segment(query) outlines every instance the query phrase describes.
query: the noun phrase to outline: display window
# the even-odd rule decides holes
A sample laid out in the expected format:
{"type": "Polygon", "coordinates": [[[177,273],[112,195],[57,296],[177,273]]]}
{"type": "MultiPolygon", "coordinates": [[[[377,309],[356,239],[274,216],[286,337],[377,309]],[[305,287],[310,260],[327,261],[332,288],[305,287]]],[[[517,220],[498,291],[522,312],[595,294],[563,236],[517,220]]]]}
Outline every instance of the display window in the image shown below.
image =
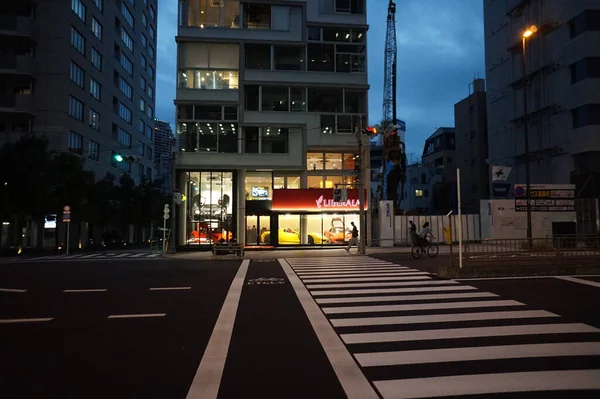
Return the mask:
{"type": "Polygon", "coordinates": [[[270,216],[246,216],[246,245],[271,245],[270,234],[270,216]]]}
{"type": "Polygon", "coordinates": [[[210,244],[221,241],[227,241],[233,239],[233,218],[234,214],[233,193],[233,172],[206,172],[186,172],[186,186],[184,192],[186,199],[182,208],[186,213],[186,233],[188,245],[195,245],[210,244]]]}
{"type": "Polygon", "coordinates": [[[245,179],[245,194],[246,200],[272,200],[273,178],[271,172],[247,172],[245,179]]]}
{"type": "MultiPolygon", "coordinates": [[[[352,226],[349,222],[353,222],[358,226],[358,214],[338,214],[300,215],[286,214],[284,215],[278,215],[278,222],[279,226],[278,235],[278,244],[282,246],[289,245],[342,245],[347,244],[351,237],[352,226]]],[[[263,233],[262,241],[270,241],[271,231],[263,233]]]]}

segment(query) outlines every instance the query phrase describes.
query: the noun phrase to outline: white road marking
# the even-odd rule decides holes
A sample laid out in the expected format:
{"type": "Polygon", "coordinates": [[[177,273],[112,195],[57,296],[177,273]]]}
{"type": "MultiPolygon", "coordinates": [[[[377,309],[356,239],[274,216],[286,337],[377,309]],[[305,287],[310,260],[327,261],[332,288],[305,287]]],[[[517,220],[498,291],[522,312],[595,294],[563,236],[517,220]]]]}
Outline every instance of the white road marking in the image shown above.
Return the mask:
{"type": "Polygon", "coordinates": [[[352,274],[346,274],[324,275],[315,274],[305,275],[298,275],[304,281],[313,279],[319,279],[332,280],[338,278],[354,278],[377,277],[396,277],[419,276],[431,276],[431,274],[426,272],[403,272],[401,273],[397,272],[375,273],[366,273],[352,274]]]}
{"type": "Polygon", "coordinates": [[[477,290],[477,288],[469,286],[449,285],[447,286],[417,287],[413,288],[394,288],[372,289],[337,290],[332,290],[314,291],[310,293],[315,297],[320,296],[358,295],[377,294],[409,293],[422,292],[434,292],[457,291],[464,291],[477,290]]]}
{"type": "Polygon", "coordinates": [[[125,253],[121,254],[115,256],[113,257],[118,258],[125,257],[131,255],[130,253],[125,253]]]}
{"type": "Polygon", "coordinates": [[[560,276],[562,277],[555,277],[558,279],[581,284],[587,285],[595,287],[600,287],[600,282],[596,282],[582,279],[578,278],[565,276],[560,276]]]}
{"type": "Polygon", "coordinates": [[[494,320],[511,319],[540,318],[560,317],[560,315],[541,310],[525,310],[523,311],[508,311],[444,314],[405,316],[377,317],[353,318],[331,319],[331,322],[334,327],[347,327],[364,326],[387,325],[421,324],[434,323],[469,321],[494,320]]]}
{"type": "Polygon", "coordinates": [[[385,269],[383,270],[351,270],[338,272],[336,271],[312,271],[302,272],[296,271],[297,275],[303,278],[306,276],[320,276],[324,277],[337,276],[342,276],[346,275],[350,276],[355,275],[387,275],[391,273],[399,275],[403,274],[420,272],[422,273],[429,274],[429,273],[416,270],[409,270],[385,269]]]}
{"type": "Polygon", "coordinates": [[[156,257],[162,255],[159,253],[154,253],[156,254],[151,254],[146,257],[152,257],[150,258],[156,257]]]}
{"type": "Polygon", "coordinates": [[[326,314],[368,313],[373,312],[388,312],[403,311],[426,310],[451,309],[461,309],[478,308],[497,307],[522,306],[526,304],[511,300],[491,300],[487,301],[450,302],[398,305],[385,305],[365,306],[343,307],[324,307],[322,311],[326,314]]]}
{"type": "Polygon", "coordinates": [[[239,270],[234,278],[227,295],[205,351],[186,397],[188,399],[215,399],[217,398],[229,347],[242,290],[250,261],[247,259],[242,261],[239,270]]]}
{"type": "Polygon", "coordinates": [[[96,253],[94,254],[87,255],[83,256],[80,256],[80,259],[83,259],[95,257],[100,255],[102,254],[96,253]]]}
{"type": "Polygon", "coordinates": [[[105,292],[108,290],[106,289],[67,289],[63,290],[63,293],[78,293],[97,292],[105,292]]]}
{"type": "Polygon", "coordinates": [[[346,394],[349,399],[374,399],[379,397],[354,360],[344,345],[335,331],[312,298],[300,280],[289,265],[284,259],[279,259],[280,264],[287,276],[331,364],[346,394]]]}
{"type": "Polygon", "coordinates": [[[316,302],[320,304],[330,304],[353,303],[382,302],[387,302],[391,301],[393,302],[416,301],[424,300],[447,299],[470,298],[481,298],[498,297],[497,294],[486,292],[468,292],[466,293],[431,294],[425,295],[406,295],[384,296],[355,297],[333,298],[324,298],[316,299],[316,302]]]}
{"type": "MultiPolygon", "coordinates": [[[[469,281],[490,280],[499,280],[532,279],[548,279],[552,278],[567,277],[565,276],[554,276],[542,275],[540,276],[522,276],[500,277],[496,277],[468,278],[464,278],[454,279],[457,281],[469,281]]],[[[577,275],[577,277],[600,277],[600,275],[596,274],[592,274],[588,275],[577,275]]]]}
{"type": "Polygon", "coordinates": [[[141,318],[158,317],[162,317],[166,316],[166,313],[148,313],[146,314],[129,314],[115,315],[111,315],[106,318],[111,319],[116,319],[135,318],[141,318]]]}
{"type": "Polygon", "coordinates": [[[323,284],[307,285],[308,290],[319,289],[344,288],[365,288],[388,287],[411,286],[419,286],[440,285],[457,284],[451,280],[421,280],[423,278],[419,277],[420,281],[400,282],[392,282],[370,283],[359,283],[337,284],[323,284]]]}
{"type": "Polygon", "coordinates": [[[374,353],[360,353],[355,355],[362,367],[369,367],[448,362],[489,360],[496,359],[509,359],[566,356],[585,356],[600,355],[600,342],[585,342],[577,343],[557,343],[522,345],[510,345],[440,349],[398,351],[374,353]]]}
{"type": "Polygon", "coordinates": [[[53,320],[55,318],[25,318],[23,319],[0,319],[0,324],[7,324],[24,323],[41,322],[45,322],[53,320]]]}
{"type": "Polygon", "coordinates": [[[376,387],[385,399],[427,398],[431,397],[452,396],[516,392],[524,392],[563,390],[593,390],[600,389],[600,370],[570,370],[566,371],[544,371],[509,373],[501,373],[453,376],[381,381],[374,382],[376,387]]]}
{"type": "Polygon", "coordinates": [[[130,257],[134,258],[139,257],[146,255],[145,253],[139,253],[138,254],[134,254],[130,257]]]}
{"type": "MultiPolygon", "coordinates": [[[[392,282],[395,281],[401,281],[406,280],[406,277],[357,277],[349,278],[343,277],[345,278],[334,278],[328,279],[318,278],[302,279],[305,284],[314,283],[328,283],[336,282],[340,283],[347,282],[365,282],[388,281],[392,282]]],[[[428,274],[426,273],[414,273],[417,274],[428,274]]]]}
{"type": "Polygon", "coordinates": [[[370,333],[363,333],[343,334],[342,338],[346,344],[391,342],[398,341],[413,341],[466,338],[524,335],[572,333],[596,333],[600,332],[598,329],[581,323],[550,324],[528,325],[485,327],[467,328],[445,329],[407,331],[401,331],[370,333]]]}
{"type": "Polygon", "coordinates": [[[176,290],[189,290],[192,288],[190,287],[154,287],[149,289],[151,291],[159,291],[176,290]]]}
{"type": "Polygon", "coordinates": [[[391,271],[404,272],[411,271],[415,272],[420,270],[407,268],[389,267],[356,267],[354,268],[347,268],[333,269],[329,268],[309,269],[304,269],[300,270],[295,268],[295,271],[298,275],[314,273],[327,274],[335,274],[347,272],[353,272],[357,273],[362,272],[370,272],[381,271],[386,272],[391,271]]]}
{"type": "Polygon", "coordinates": [[[24,293],[28,291],[24,289],[16,289],[4,288],[0,288],[0,292],[4,292],[19,293],[24,293]]]}

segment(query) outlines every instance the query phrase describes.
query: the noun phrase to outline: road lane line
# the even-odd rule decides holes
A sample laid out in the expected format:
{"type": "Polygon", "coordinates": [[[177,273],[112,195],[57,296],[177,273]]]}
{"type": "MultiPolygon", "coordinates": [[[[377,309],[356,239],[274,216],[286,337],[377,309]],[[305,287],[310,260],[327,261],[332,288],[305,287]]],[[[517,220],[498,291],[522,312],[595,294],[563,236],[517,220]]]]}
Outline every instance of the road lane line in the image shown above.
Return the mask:
{"type": "Polygon", "coordinates": [[[242,261],[238,271],[234,278],[224,302],[207,346],[186,397],[188,399],[215,399],[217,398],[234,326],[241,295],[250,260],[247,259],[242,261]]]}
{"type": "Polygon", "coordinates": [[[441,330],[437,329],[431,330],[403,331],[382,332],[374,333],[359,333],[343,334],[342,338],[346,344],[352,344],[413,341],[486,337],[550,334],[589,333],[598,333],[600,330],[582,323],[565,323],[563,324],[550,324],[528,325],[483,327],[447,329],[441,330]]]}
{"type": "Polygon", "coordinates": [[[78,293],[97,292],[105,292],[108,290],[106,289],[67,289],[63,290],[63,293],[78,293]]]}
{"type": "Polygon", "coordinates": [[[7,324],[24,323],[41,322],[45,322],[53,320],[55,318],[51,317],[53,318],[35,318],[15,319],[0,319],[0,324],[7,324]]]}
{"type": "Polygon", "coordinates": [[[106,318],[111,319],[116,319],[135,318],[141,318],[158,317],[162,317],[166,316],[166,313],[148,313],[146,314],[129,314],[115,315],[111,315],[106,318]]]}
{"type": "Polygon", "coordinates": [[[428,303],[397,305],[354,306],[346,307],[324,307],[322,311],[326,314],[338,314],[361,313],[407,311],[422,310],[457,309],[483,308],[492,307],[525,306],[525,304],[511,300],[488,300],[486,301],[449,302],[428,303]]]}
{"type": "Polygon", "coordinates": [[[338,378],[346,394],[349,399],[361,399],[380,398],[368,381],[332,327],[299,278],[295,275],[293,270],[284,259],[279,259],[279,262],[290,282],[330,362],[332,367],[338,378]]]}
{"type": "Polygon", "coordinates": [[[458,348],[417,350],[369,353],[360,353],[355,355],[359,363],[364,367],[395,366],[399,365],[469,361],[547,357],[574,356],[595,356],[600,355],[600,342],[568,342],[563,343],[493,346],[458,348]]]}
{"type": "Polygon", "coordinates": [[[394,288],[372,289],[335,290],[312,291],[311,293],[314,297],[321,296],[357,295],[378,294],[408,293],[427,292],[463,291],[468,291],[477,290],[477,288],[469,286],[450,285],[448,286],[418,287],[412,288],[394,288]]]}
{"type": "Polygon", "coordinates": [[[440,294],[418,295],[406,295],[384,296],[353,297],[333,298],[322,298],[316,299],[316,302],[320,304],[330,304],[353,303],[385,302],[393,302],[416,301],[426,300],[447,299],[474,298],[483,298],[498,297],[497,294],[486,292],[470,292],[466,293],[454,293],[440,294]]]}
{"type": "Polygon", "coordinates": [[[418,324],[470,321],[504,320],[509,319],[543,318],[560,317],[560,315],[541,310],[526,310],[522,311],[504,311],[486,312],[439,314],[429,315],[405,316],[376,317],[354,318],[330,319],[331,322],[334,327],[355,327],[360,326],[393,325],[418,324]]]}
{"type": "Polygon", "coordinates": [[[558,279],[581,284],[587,285],[595,287],[600,287],[600,282],[598,282],[590,281],[578,278],[565,276],[560,276],[562,277],[555,277],[558,279]]]}
{"type": "Polygon", "coordinates": [[[526,392],[542,391],[581,390],[593,390],[600,389],[600,370],[568,370],[566,371],[544,371],[466,375],[381,381],[374,382],[374,384],[385,399],[428,398],[432,397],[453,396],[516,392],[523,392],[526,397],[526,392]]]}
{"type": "Polygon", "coordinates": [[[0,292],[5,292],[20,293],[24,293],[28,291],[24,289],[16,289],[4,288],[0,288],[0,292]]]}
{"type": "Polygon", "coordinates": [[[149,289],[151,291],[160,291],[177,290],[189,290],[192,288],[190,287],[154,287],[149,289]]]}

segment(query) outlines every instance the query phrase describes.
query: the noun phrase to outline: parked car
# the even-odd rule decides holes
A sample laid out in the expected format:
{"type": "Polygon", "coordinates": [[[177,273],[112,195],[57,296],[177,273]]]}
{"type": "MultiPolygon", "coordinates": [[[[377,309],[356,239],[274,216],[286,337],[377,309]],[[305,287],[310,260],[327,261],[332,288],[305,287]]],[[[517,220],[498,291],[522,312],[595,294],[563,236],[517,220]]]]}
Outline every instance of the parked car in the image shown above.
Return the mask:
{"type": "MultiPolygon", "coordinates": [[[[299,230],[297,229],[284,228],[278,230],[278,240],[279,244],[299,244],[301,243],[299,230]]],[[[322,244],[328,242],[321,234],[317,233],[309,233],[307,241],[309,245],[322,244]]],[[[271,244],[270,231],[264,231],[261,235],[261,242],[267,244],[271,244]]]]}
{"type": "Polygon", "coordinates": [[[324,232],[325,237],[333,244],[342,244],[349,241],[351,239],[352,233],[351,229],[348,228],[344,229],[344,225],[341,218],[333,218],[331,222],[331,228],[324,232]]]}

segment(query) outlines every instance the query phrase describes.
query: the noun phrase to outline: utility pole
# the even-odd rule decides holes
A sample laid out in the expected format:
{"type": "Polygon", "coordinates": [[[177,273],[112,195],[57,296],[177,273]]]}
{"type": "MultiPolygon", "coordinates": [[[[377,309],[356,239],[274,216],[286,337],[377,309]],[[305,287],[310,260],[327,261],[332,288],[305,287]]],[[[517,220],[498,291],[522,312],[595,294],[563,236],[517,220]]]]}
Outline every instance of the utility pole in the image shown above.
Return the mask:
{"type": "Polygon", "coordinates": [[[365,195],[364,172],[365,168],[364,161],[364,146],[362,130],[362,122],[360,122],[358,132],[357,130],[356,136],[358,143],[359,165],[358,181],[359,195],[359,231],[360,229],[358,247],[360,255],[365,255],[366,253],[365,247],[366,233],[365,206],[364,208],[365,195]]]}

